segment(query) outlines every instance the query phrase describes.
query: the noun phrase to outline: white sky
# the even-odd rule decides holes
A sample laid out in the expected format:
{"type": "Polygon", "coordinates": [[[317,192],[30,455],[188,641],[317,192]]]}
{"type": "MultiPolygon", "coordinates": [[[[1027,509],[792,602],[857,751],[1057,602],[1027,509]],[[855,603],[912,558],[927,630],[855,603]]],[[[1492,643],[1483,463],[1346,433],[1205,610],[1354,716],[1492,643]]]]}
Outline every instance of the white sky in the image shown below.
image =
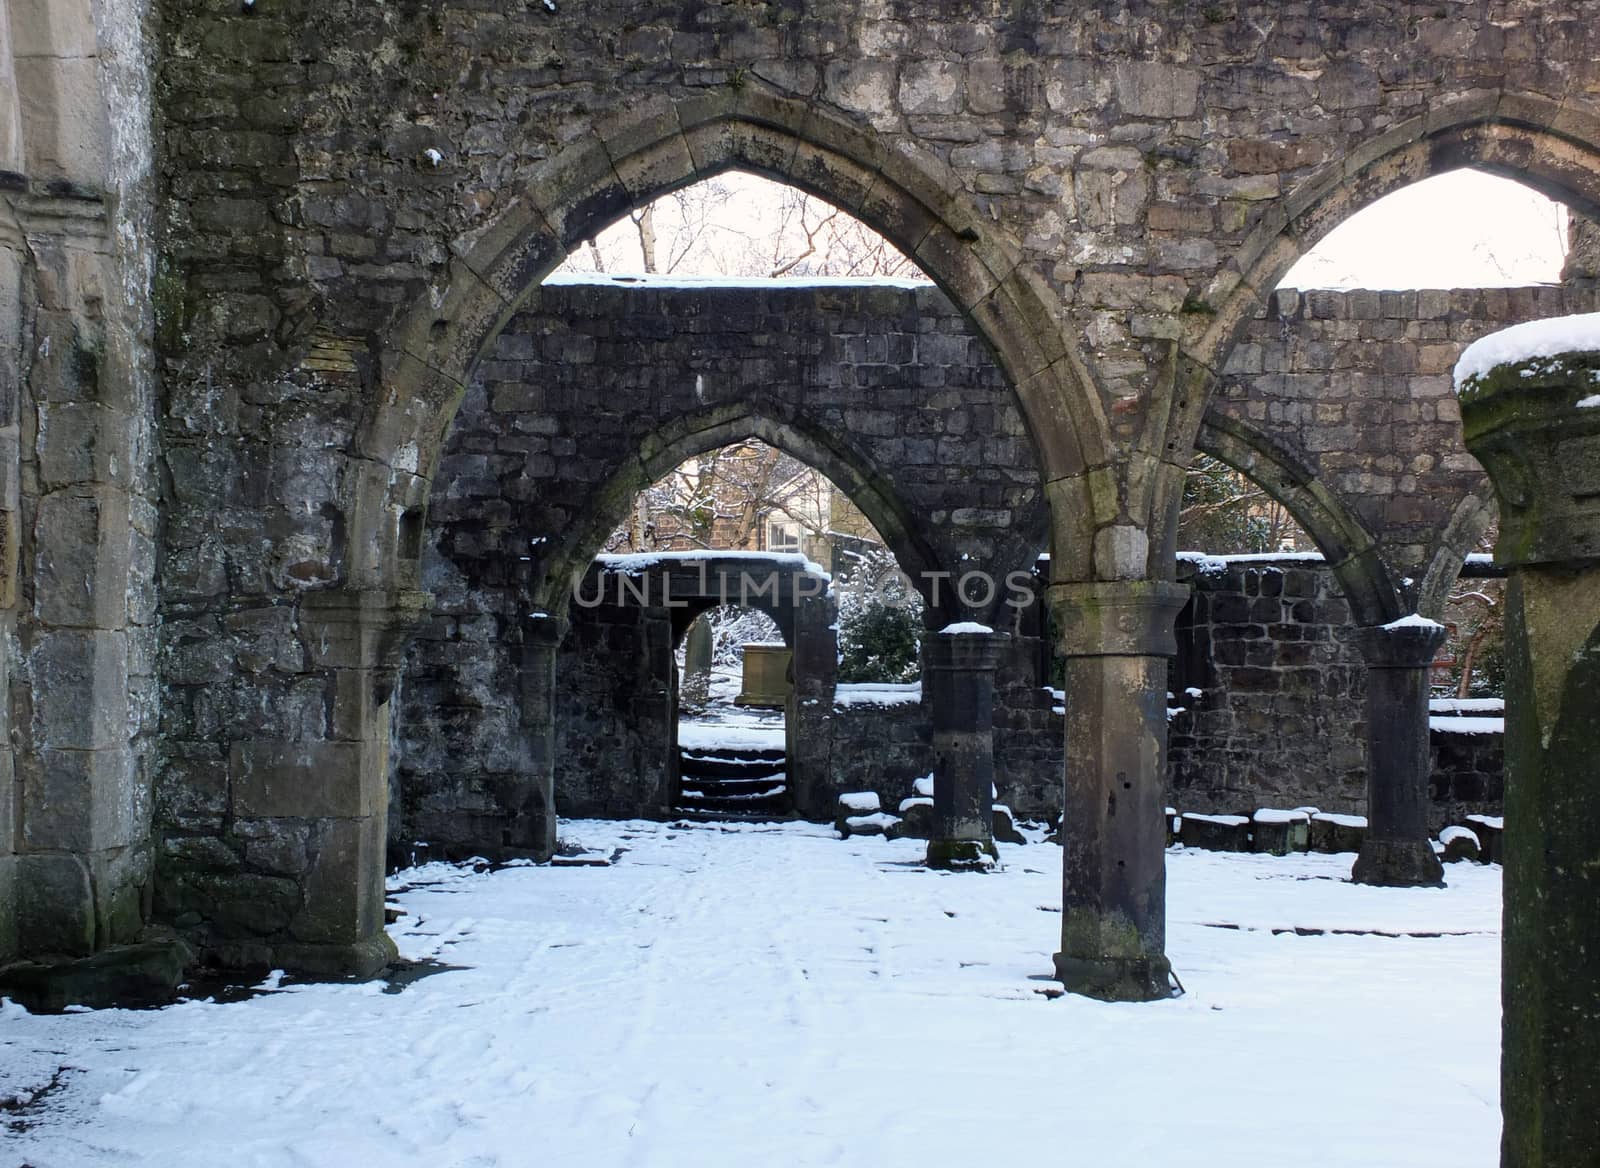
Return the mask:
{"type": "MultiPolygon", "coordinates": [[[[1513,181],[1476,171],[1462,170],[1430,178],[1385,197],[1334,230],[1289,272],[1282,285],[1300,288],[1433,288],[1510,286],[1558,281],[1566,246],[1566,208],[1513,181]]],[[[685,220],[682,211],[661,200],[656,219],[663,254],[686,253],[673,274],[711,277],[765,274],[768,257],[798,251],[794,212],[782,209],[784,186],[752,175],[732,173],[699,185],[714,190],[710,209],[702,213],[697,230],[705,236],[701,246],[683,247],[675,225],[685,220]]],[[[617,275],[643,272],[635,227],[626,219],[605,230],[598,239],[606,271],[617,275]]],[[[593,271],[593,255],[584,248],[561,271],[593,271]]]]}
{"type": "Polygon", "coordinates": [[[1287,274],[1282,286],[1301,288],[1377,288],[1392,289],[1511,286],[1558,281],[1566,249],[1566,208],[1515,181],[1471,170],[1459,170],[1421,181],[1383,198],[1334,229],[1287,274]]]}

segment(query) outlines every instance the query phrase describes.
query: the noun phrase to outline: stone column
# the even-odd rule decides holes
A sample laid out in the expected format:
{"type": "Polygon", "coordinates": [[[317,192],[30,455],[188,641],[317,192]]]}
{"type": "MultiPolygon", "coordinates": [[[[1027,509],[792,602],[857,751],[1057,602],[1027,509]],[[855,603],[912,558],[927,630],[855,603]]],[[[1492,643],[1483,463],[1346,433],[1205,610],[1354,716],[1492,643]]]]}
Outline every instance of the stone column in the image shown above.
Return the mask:
{"type": "Polygon", "coordinates": [[[518,794],[519,810],[510,828],[510,846],[527,850],[530,858],[544,860],[555,854],[557,822],[554,795],[556,728],[555,717],[556,655],[566,631],[565,623],[547,614],[537,613],[524,618],[518,666],[521,691],[521,718],[527,753],[527,769],[522,789],[518,794]]]}
{"type": "Polygon", "coordinates": [[[1064,656],[1066,705],[1062,949],[1055,957],[1056,976],[1070,991],[1110,1001],[1148,1001],[1172,995],[1170,964],[1165,954],[1165,837],[1166,695],[1168,659],[1176,653],[1174,623],[1190,592],[1186,586],[1156,581],[1053,584],[1048,593],[1064,656]]]}
{"type": "Polygon", "coordinates": [[[396,957],[393,943],[385,932],[383,907],[390,733],[389,701],[397,684],[403,651],[432,600],[425,592],[366,589],[336,589],[308,594],[301,603],[300,624],[311,665],[330,672],[332,701],[327,738],[321,741],[241,743],[235,750],[233,791],[236,815],[262,820],[314,819],[317,842],[299,879],[303,900],[288,926],[288,939],[273,943],[274,958],[289,969],[322,975],[370,977],[396,957]]]}
{"type": "Polygon", "coordinates": [[[992,834],[994,764],[993,743],[993,697],[996,666],[1010,637],[1003,633],[975,632],[942,632],[926,635],[923,641],[923,673],[930,701],[934,771],[934,822],[926,859],[929,867],[952,869],[988,868],[998,857],[992,834]]]}
{"type": "Polygon", "coordinates": [[[1359,629],[1355,641],[1368,667],[1366,706],[1368,757],[1368,828],[1351,876],[1356,883],[1385,886],[1435,886],[1443,884],[1443,868],[1432,848],[1429,815],[1430,762],[1428,724],[1429,668],[1447,633],[1443,625],[1420,620],[1359,629]]]}
{"type": "Polygon", "coordinates": [[[709,620],[702,616],[692,622],[685,638],[685,660],[680,698],[682,709],[699,714],[705,709],[708,699],[713,655],[713,635],[709,620]]]}
{"type": "Polygon", "coordinates": [[[1553,1168],[1593,1163],[1600,1137],[1600,871],[1600,791],[1595,762],[1600,756],[1600,390],[1600,352],[1586,352],[1496,367],[1460,387],[1466,444],[1491,473],[1502,516],[1496,560],[1510,567],[1506,631],[1507,692],[1503,958],[1502,1163],[1506,1168],[1553,1168]]]}
{"type": "Polygon", "coordinates": [[[785,710],[787,784],[797,813],[811,820],[824,820],[831,816],[836,795],[831,776],[832,718],[837,681],[837,608],[833,594],[820,592],[795,599],[791,638],[793,686],[785,710]]]}

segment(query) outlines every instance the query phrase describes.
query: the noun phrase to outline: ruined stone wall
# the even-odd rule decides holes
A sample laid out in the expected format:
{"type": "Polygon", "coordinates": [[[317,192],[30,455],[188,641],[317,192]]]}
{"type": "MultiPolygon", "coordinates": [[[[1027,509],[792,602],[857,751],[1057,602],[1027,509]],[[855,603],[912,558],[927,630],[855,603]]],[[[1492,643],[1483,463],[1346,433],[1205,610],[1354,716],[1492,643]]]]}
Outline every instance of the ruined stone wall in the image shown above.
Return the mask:
{"type": "Polygon", "coordinates": [[[1600,309],[1600,289],[1549,286],[1474,290],[1276,292],[1264,313],[1250,324],[1227,365],[1210,413],[1245,421],[1284,446],[1379,538],[1393,564],[1413,569],[1419,582],[1440,539],[1465,501],[1491,499],[1487,476],[1462,443],[1459,410],[1450,374],[1463,348],[1483,335],[1522,321],[1600,309]]]}
{"type": "MultiPolygon", "coordinates": [[[[546,573],[561,592],[642,488],[686,457],[754,433],[827,474],[868,512],[914,578],[923,570],[950,570],[964,561],[1004,575],[1044,539],[1045,521],[1037,458],[1028,441],[1014,395],[947,299],[935,289],[865,283],[728,288],[566,283],[545,286],[501,334],[462,405],[438,475],[429,522],[446,528],[441,547],[453,548],[456,529],[471,527],[474,558],[528,556],[527,583],[537,597],[546,573]]],[[[451,551],[465,573],[481,576],[499,569],[467,565],[469,553],[451,551]]]]}
{"type": "Polygon", "coordinates": [[[390,788],[388,835],[391,855],[406,856],[414,843],[427,843],[429,856],[482,854],[488,845],[504,843],[505,825],[515,792],[507,790],[526,769],[520,729],[520,687],[501,615],[492,611],[438,611],[422,624],[409,651],[405,673],[398,695],[396,757],[390,788]]]}
{"type": "MultiPolygon", "coordinates": [[[[1179,654],[1170,670],[1169,802],[1181,811],[1248,814],[1261,807],[1288,809],[1308,804],[1325,811],[1365,814],[1367,771],[1365,724],[1366,665],[1353,642],[1349,608],[1329,567],[1316,557],[1185,558],[1179,573],[1195,590],[1178,623],[1179,654]]],[[[1467,814],[1501,814],[1503,794],[1503,735],[1431,731],[1431,818],[1435,829],[1461,822],[1467,814]]]]}
{"type": "Polygon", "coordinates": [[[932,721],[928,703],[924,700],[881,705],[857,702],[835,706],[829,717],[830,751],[830,774],[835,786],[835,794],[870,791],[878,793],[882,809],[893,814],[903,799],[913,796],[913,781],[933,773],[933,756],[931,746],[932,721]]]}
{"type": "MultiPolygon", "coordinates": [[[[162,246],[158,275],[164,467],[161,815],[168,916],[212,924],[229,957],[268,960],[381,934],[382,785],[393,651],[413,613],[425,502],[452,481],[434,472],[460,399],[500,326],[568,248],[649,195],[730,164],[790,179],[857,212],[917,256],[977,323],[1024,398],[1055,497],[1061,579],[1120,579],[1164,570],[1166,489],[1179,480],[1206,370],[1221,365],[1233,320],[1301,246],[1382,189],[1463,162],[1488,161],[1600,207],[1589,153],[1600,73],[1595,24],[1571,6],[1505,0],[1469,9],[1413,0],[1384,7],[1160,6],[1137,0],[983,10],[931,0],[708,3],[300,0],[158,0],[161,69],[156,90],[162,246]]],[[[94,624],[78,659],[114,648],[125,627],[94,624]]]]}
{"type": "Polygon", "coordinates": [[[676,772],[674,722],[677,715],[671,617],[663,611],[645,608],[610,605],[574,610],[572,626],[557,659],[556,805],[562,816],[653,816],[664,809],[670,796],[670,780],[676,772]]]}
{"type": "Polygon", "coordinates": [[[1464,823],[1467,816],[1476,814],[1500,816],[1504,813],[1505,777],[1505,735],[1501,733],[1462,733],[1433,728],[1430,733],[1431,783],[1432,808],[1437,825],[1464,823]]]}
{"type": "Polygon", "coordinates": [[[1184,811],[1233,813],[1240,808],[1315,806],[1327,811],[1363,813],[1366,804],[1365,667],[1353,643],[1349,608],[1325,563],[1291,557],[1283,559],[1181,560],[1179,577],[1193,586],[1191,601],[1178,620],[1179,654],[1169,671],[1170,706],[1184,710],[1169,720],[1169,803],[1184,811]]]}

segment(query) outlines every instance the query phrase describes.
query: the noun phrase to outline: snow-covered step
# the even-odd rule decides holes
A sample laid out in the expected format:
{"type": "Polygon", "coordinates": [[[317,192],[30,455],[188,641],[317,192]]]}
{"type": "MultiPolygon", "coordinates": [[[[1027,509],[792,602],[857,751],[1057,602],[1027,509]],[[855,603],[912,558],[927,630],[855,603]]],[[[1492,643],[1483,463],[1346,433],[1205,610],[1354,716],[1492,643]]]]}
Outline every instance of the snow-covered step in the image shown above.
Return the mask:
{"type": "Polygon", "coordinates": [[[699,815],[734,816],[745,818],[786,818],[793,808],[786,780],[786,755],[782,749],[743,746],[722,748],[698,747],[680,751],[680,793],[676,809],[691,817],[699,815]]]}

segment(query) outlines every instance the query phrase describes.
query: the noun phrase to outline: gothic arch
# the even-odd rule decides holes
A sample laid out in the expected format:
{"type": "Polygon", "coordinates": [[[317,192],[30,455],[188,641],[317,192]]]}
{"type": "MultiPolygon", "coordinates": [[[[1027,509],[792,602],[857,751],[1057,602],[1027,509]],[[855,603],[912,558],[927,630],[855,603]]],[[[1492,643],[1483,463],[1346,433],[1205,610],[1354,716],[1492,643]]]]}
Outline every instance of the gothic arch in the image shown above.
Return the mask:
{"type": "Polygon", "coordinates": [[[478,358],[526,297],[578,242],[627,211],[671,190],[733,168],[753,171],[821,197],[859,218],[915,259],[971,321],[1013,386],[1039,452],[1045,481],[1066,478],[1107,462],[1108,443],[1099,401],[1081,358],[1070,347],[1049,293],[1012,243],[974,212],[959,181],[930,154],[892,149],[873,134],[814,104],[778,97],[749,82],[677,103],[663,97],[604,123],[539,168],[525,191],[489,229],[456,243],[446,286],[423,297],[388,337],[380,361],[382,386],[358,434],[351,497],[350,583],[358,587],[406,587],[415,581],[415,561],[405,534],[417,530],[435,463],[457,404],[478,358]]]}
{"type": "Polygon", "coordinates": [[[1512,178],[1591,217],[1600,217],[1600,113],[1543,98],[1512,94],[1494,94],[1440,105],[1436,112],[1414,118],[1354,148],[1344,159],[1331,163],[1274,205],[1215,281],[1208,300],[1218,311],[1202,336],[1186,350],[1190,359],[1214,375],[1221,370],[1242,330],[1296,262],[1339,224],[1388,194],[1433,175],[1468,167],[1512,178]]]}
{"type": "Polygon", "coordinates": [[[566,529],[550,538],[555,551],[545,563],[530,600],[537,608],[559,616],[564,613],[571,582],[585,572],[608,534],[620,524],[637,494],[686,460],[752,437],[783,451],[828,477],[867,517],[884,537],[902,569],[915,580],[939,567],[938,557],[920,533],[915,517],[862,456],[822,428],[756,399],[739,403],[738,408],[714,407],[701,414],[673,419],[647,439],[635,457],[618,467],[595,493],[595,503],[566,529]]]}
{"type": "MultiPolygon", "coordinates": [[[[1468,167],[1512,178],[1591,217],[1600,217],[1600,112],[1539,97],[1507,93],[1441,101],[1434,112],[1414,118],[1362,143],[1275,203],[1207,290],[1206,302],[1217,310],[1182,347],[1173,364],[1177,391],[1164,432],[1168,452],[1205,448],[1203,433],[1214,430],[1215,416],[1204,408],[1232,351],[1251,320],[1293,265],[1339,224],[1390,193],[1433,175],[1468,167]]],[[[1449,532],[1442,532],[1419,597],[1426,606],[1446,592],[1460,567],[1460,555],[1483,530],[1482,501],[1465,500],[1449,532]]],[[[1295,514],[1320,542],[1314,526],[1295,514]]]]}
{"type": "Polygon", "coordinates": [[[1377,540],[1364,525],[1314,474],[1295,454],[1266,435],[1234,419],[1210,411],[1204,419],[1196,439],[1196,449],[1213,456],[1247,477],[1285,507],[1314,541],[1339,580],[1355,620],[1362,625],[1380,625],[1400,617],[1400,591],[1377,549],[1377,540]]]}

